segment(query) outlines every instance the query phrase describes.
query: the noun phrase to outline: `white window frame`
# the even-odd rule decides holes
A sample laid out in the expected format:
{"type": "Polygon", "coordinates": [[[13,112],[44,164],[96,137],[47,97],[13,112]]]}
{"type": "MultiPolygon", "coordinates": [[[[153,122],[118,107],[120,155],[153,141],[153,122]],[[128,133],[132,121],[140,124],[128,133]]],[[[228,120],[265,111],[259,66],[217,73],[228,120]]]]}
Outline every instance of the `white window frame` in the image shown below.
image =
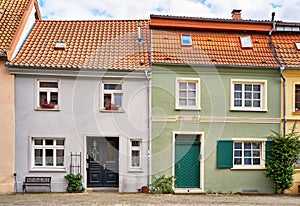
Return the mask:
{"type": "Polygon", "coordinates": [[[129,170],[132,171],[141,171],[142,169],[142,139],[138,138],[131,138],[129,141],[129,170]],[[132,158],[133,157],[132,154],[133,151],[139,151],[139,162],[140,164],[135,166],[133,165],[132,158]],[[132,143],[133,142],[135,141],[139,142],[139,146],[133,146],[132,143]]]}
{"type": "Polygon", "coordinates": [[[233,168],[231,169],[265,169],[266,151],[266,143],[267,139],[265,138],[232,138],[233,142],[233,168]],[[234,155],[235,150],[234,147],[236,142],[241,142],[243,143],[248,142],[255,143],[259,143],[261,144],[261,148],[260,165],[247,165],[243,164],[244,162],[244,147],[242,150],[242,164],[240,165],[235,165],[234,163],[235,153],[234,155]]]}
{"type": "Polygon", "coordinates": [[[181,45],[184,46],[191,46],[193,44],[192,41],[192,36],[189,34],[181,34],[181,45]],[[188,41],[188,43],[186,43],[184,42],[188,41]]]}
{"type": "Polygon", "coordinates": [[[293,112],[297,114],[300,114],[300,109],[299,107],[297,111],[296,109],[296,86],[300,86],[300,82],[294,82],[293,85],[293,112]]]}
{"type": "Polygon", "coordinates": [[[60,86],[60,79],[36,79],[36,109],[39,110],[60,110],[60,101],[61,97],[60,86]],[[42,108],[40,104],[40,92],[47,92],[47,101],[49,104],[50,100],[50,93],[53,92],[57,92],[58,94],[58,101],[57,105],[54,106],[54,108],[42,108]],[[58,88],[41,88],[40,86],[40,82],[54,82],[58,83],[58,88]]]}
{"type": "Polygon", "coordinates": [[[66,139],[63,137],[39,137],[35,136],[30,138],[31,140],[30,148],[31,150],[31,170],[34,171],[43,171],[48,170],[53,171],[51,170],[60,171],[65,171],[66,165],[66,139]],[[41,166],[37,165],[35,165],[35,149],[43,149],[42,164],[41,166]],[[56,151],[59,150],[63,150],[64,152],[63,163],[65,164],[62,166],[57,166],[56,159],[56,151]],[[53,165],[46,165],[46,149],[53,149],[53,165]],[[61,145],[56,145],[56,140],[63,140],[65,144],[61,145]],[[35,145],[35,140],[42,140],[42,145],[35,145]],[[53,145],[46,145],[46,140],[53,140],[53,145]]]}
{"type": "Polygon", "coordinates": [[[176,92],[175,109],[180,110],[201,110],[200,101],[200,78],[185,78],[177,77],[175,81],[176,81],[175,92],[176,92]],[[179,89],[179,83],[182,83],[180,82],[185,82],[190,83],[188,82],[195,83],[196,83],[196,102],[195,106],[188,106],[180,105],[179,96],[180,87],[179,89]]]}
{"type": "Polygon", "coordinates": [[[259,111],[266,112],[267,110],[267,80],[254,80],[236,79],[231,79],[231,103],[230,110],[235,111],[259,111]],[[257,84],[261,85],[261,89],[260,96],[261,94],[260,101],[260,107],[247,107],[243,104],[245,104],[245,100],[244,98],[245,92],[243,88],[242,93],[242,106],[235,106],[234,103],[235,100],[234,93],[235,92],[234,87],[235,84],[242,84],[244,89],[244,85],[247,84],[257,84]]]}
{"type": "Polygon", "coordinates": [[[241,43],[241,47],[244,48],[252,48],[253,46],[251,36],[241,36],[240,39],[241,43]]]}
{"type": "Polygon", "coordinates": [[[299,51],[300,49],[300,42],[295,42],[296,49],[299,51]]]}
{"type": "Polygon", "coordinates": [[[103,81],[101,85],[102,88],[101,93],[100,111],[105,112],[103,111],[110,112],[123,112],[124,98],[124,90],[123,92],[124,83],[122,82],[107,81],[103,81]],[[117,106],[117,109],[113,109],[109,110],[104,107],[104,102],[105,100],[104,95],[106,94],[110,94],[111,96],[111,103],[116,106],[117,106]],[[105,84],[118,84],[122,85],[122,89],[118,90],[111,90],[105,89],[105,84]],[[114,95],[117,94],[121,94],[121,99],[122,105],[115,105],[114,99],[114,95]]]}

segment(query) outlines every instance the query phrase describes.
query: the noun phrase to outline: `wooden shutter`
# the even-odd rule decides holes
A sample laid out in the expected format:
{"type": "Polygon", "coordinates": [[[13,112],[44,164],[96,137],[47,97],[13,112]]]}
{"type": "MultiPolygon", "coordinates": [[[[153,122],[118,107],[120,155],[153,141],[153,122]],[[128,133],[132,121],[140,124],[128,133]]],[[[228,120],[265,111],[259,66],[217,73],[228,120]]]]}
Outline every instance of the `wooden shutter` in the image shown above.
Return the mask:
{"type": "Polygon", "coordinates": [[[233,141],[231,140],[219,140],[217,146],[217,168],[232,168],[233,166],[233,141]]]}

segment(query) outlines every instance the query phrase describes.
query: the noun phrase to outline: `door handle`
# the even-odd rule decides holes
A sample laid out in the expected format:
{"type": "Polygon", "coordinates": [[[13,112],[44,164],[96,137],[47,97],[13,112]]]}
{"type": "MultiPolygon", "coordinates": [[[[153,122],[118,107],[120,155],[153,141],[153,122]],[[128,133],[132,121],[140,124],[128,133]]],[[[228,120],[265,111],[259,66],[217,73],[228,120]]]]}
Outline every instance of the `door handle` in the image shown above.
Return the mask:
{"type": "Polygon", "coordinates": [[[179,170],[181,166],[179,162],[177,165],[177,166],[179,170]]]}
{"type": "Polygon", "coordinates": [[[103,170],[106,170],[106,165],[104,163],[103,167],[103,170]]]}

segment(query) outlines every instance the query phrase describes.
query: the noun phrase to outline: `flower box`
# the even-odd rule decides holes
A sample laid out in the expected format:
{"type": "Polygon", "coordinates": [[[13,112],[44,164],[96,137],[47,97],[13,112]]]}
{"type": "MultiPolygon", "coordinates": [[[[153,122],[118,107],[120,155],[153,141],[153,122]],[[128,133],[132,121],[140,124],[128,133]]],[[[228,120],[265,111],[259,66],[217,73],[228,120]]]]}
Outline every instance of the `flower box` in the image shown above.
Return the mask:
{"type": "Polygon", "coordinates": [[[54,109],[55,107],[55,105],[51,103],[47,104],[41,104],[40,107],[43,108],[50,109],[54,109]]]}

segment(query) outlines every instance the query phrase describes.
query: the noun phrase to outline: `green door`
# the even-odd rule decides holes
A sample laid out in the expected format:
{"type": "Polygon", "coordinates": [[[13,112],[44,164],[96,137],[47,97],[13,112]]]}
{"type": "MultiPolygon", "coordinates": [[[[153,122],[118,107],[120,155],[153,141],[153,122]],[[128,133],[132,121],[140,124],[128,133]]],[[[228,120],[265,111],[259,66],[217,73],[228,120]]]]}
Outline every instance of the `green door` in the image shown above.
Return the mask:
{"type": "Polygon", "coordinates": [[[200,146],[199,135],[193,135],[177,134],[175,137],[175,178],[176,176],[175,184],[175,188],[200,188],[200,146]]]}

